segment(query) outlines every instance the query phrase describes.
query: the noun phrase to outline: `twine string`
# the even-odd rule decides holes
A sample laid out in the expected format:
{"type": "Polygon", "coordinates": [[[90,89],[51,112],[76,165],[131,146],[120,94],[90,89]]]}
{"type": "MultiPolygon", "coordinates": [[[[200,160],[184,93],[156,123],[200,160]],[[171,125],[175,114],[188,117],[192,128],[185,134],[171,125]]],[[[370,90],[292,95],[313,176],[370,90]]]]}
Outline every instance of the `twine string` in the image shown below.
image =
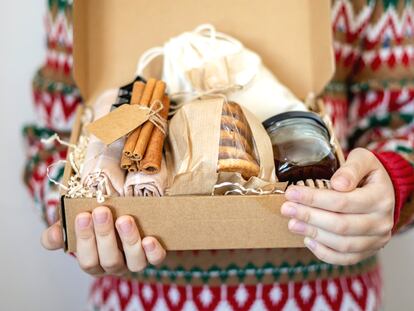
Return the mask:
{"type": "Polygon", "coordinates": [[[56,185],[60,188],[66,191],[68,190],[68,187],[67,187],[52,177],[51,178],[50,171],[51,169],[56,166],[60,164],[65,164],[68,162],[64,160],[60,160],[54,163],[53,163],[46,168],[46,174],[49,181],[56,185]]]}
{"type": "Polygon", "coordinates": [[[282,194],[285,192],[281,190],[274,187],[270,190],[265,190],[261,188],[246,188],[242,185],[239,183],[228,182],[224,182],[219,184],[214,185],[211,195],[214,196],[215,194],[215,190],[223,188],[232,187],[235,189],[228,190],[223,194],[226,195],[230,195],[234,194],[243,195],[266,195],[280,193],[278,194],[282,194]]]}
{"type": "Polygon", "coordinates": [[[139,110],[140,109],[148,111],[148,120],[152,123],[162,132],[164,136],[166,136],[168,127],[168,123],[166,119],[161,116],[160,117],[160,112],[163,110],[164,106],[161,100],[154,100],[149,107],[143,106],[139,106],[139,110]]]}
{"type": "MultiPolygon", "coordinates": [[[[77,172],[77,167],[74,162],[72,157],[70,157],[72,154],[70,151],[72,149],[76,149],[77,147],[76,145],[72,144],[61,139],[59,135],[56,133],[54,134],[48,138],[42,138],[41,141],[42,144],[49,146],[57,142],[62,145],[66,146],[69,148],[69,160],[71,164],[71,165],[77,172]]],[[[68,162],[65,160],[59,160],[49,165],[46,169],[46,173],[48,180],[59,187],[59,189],[63,189],[64,191],[68,191],[68,187],[67,187],[62,183],[53,178],[50,173],[53,168],[58,165],[62,164],[66,164],[68,162]]]]}
{"type": "Polygon", "coordinates": [[[181,108],[186,104],[198,99],[209,98],[223,98],[226,104],[228,100],[226,93],[234,92],[239,91],[243,89],[243,85],[234,84],[230,84],[232,85],[222,86],[205,91],[200,91],[178,92],[174,93],[170,95],[172,102],[171,108],[169,114],[170,116],[173,115],[181,108]],[[179,102],[174,102],[174,99],[178,99],[180,98],[188,98],[187,100],[183,100],[179,102]]]}
{"type": "Polygon", "coordinates": [[[336,145],[335,136],[333,135],[334,131],[333,125],[331,120],[329,116],[325,115],[323,118],[323,120],[325,123],[327,127],[330,134],[330,142],[329,142],[332,147],[336,147],[336,145]]]}
{"type": "MultiPolygon", "coordinates": [[[[209,37],[212,42],[215,43],[217,39],[223,40],[233,44],[234,48],[234,53],[242,49],[242,45],[240,41],[230,36],[223,33],[217,32],[214,26],[210,24],[201,24],[191,32],[195,34],[209,37]]],[[[151,48],[142,54],[138,61],[136,71],[136,76],[143,76],[144,71],[149,65],[152,61],[166,53],[165,48],[160,46],[151,48]]],[[[189,46],[193,46],[191,40],[188,42],[189,46]]]]}
{"type": "Polygon", "coordinates": [[[43,138],[41,139],[41,143],[47,146],[49,146],[53,144],[57,141],[60,144],[68,147],[69,148],[76,148],[76,144],[72,144],[61,139],[59,135],[56,133],[51,136],[47,138],[43,138]]]}
{"type": "Polygon", "coordinates": [[[164,55],[164,48],[162,47],[155,47],[150,49],[143,53],[138,62],[136,72],[136,76],[143,76],[143,73],[146,67],[155,59],[160,56],[164,55]]]}
{"type": "MultiPolygon", "coordinates": [[[[90,176],[90,185],[97,185],[98,191],[87,185],[83,185],[81,181],[81,174],[84,164],[86,154],[86,150],[89,142],[89,139],[84,132],[79,138],[78,144],[76,145],[69,143],[61,139],[57,133],[46,139],[41,140],[43,144],[51,144],[57,141],[58,143],[69,147],[68,154],[68,160],[74,173],[69,179],[66,186],[52,177],[50,173],[53,168],[54,167],[60,164],[66,164],[67,160],[59,160],[51,164],[47,167],[46,172],[49,181],[58,186],[58,187],[66,192],[65,196],[71,198],[91,198],[96,196],[98,203],[103,203],[105,199],[105,196],[102,191],[105,185],[105,179],[99,176],[101,171],[96,172],[90,176]]],[[[88,113],[81,118],[87,122],[86,118],[90,120],[90,115],[88,113]]]]}

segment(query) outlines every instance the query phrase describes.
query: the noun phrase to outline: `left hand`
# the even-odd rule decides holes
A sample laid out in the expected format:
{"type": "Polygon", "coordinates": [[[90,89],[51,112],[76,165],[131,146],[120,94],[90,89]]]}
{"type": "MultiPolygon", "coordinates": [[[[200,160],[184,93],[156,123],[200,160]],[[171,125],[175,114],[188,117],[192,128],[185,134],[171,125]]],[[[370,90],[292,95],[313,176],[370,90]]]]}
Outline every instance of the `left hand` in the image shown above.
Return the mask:
{"type": "MultiPolygon", "coordinates": [[[[139,230],[133,217],[127,215],[118,217],[114,225],[114,220],[111,212],[108,207],[102,206],[94,209],[92,213],[86,212],[78,214],[75,221],[76,245],[76,258],[82,270],[93,276],[112,275],[122,275],[128,272],[141,272],[148,264],[157,265],[161,263],[166,257],[166,251],[156,238],[149,236],[141,238],[139,230]],[[118,234],[121,243],[118,245],[117,238],[118,234]]],[[[61,224],[58,222],[43,231],[41,242],[45,249],[51,250],[55,250],[63,248],[63,238],[61,224]]]]}
{"type": "Polygon", "coordinates": [[[305,236],[304,243],[319,259],[328,263],[342,265],[354,264],[372,255],[384,246],[391,239],[391,233],[394,223],[394,213],[395,197],[392,183],[387,172],[375,155],[366,149],[358,148],[350,153],[345,163],[334,175],[331,179],[332,190],[311,188],[302,186],[290,186],[285,194],[287,201],[282,206],[281,212],[285,216],[291,218],[288,225],[291,232],[305,236]]]}

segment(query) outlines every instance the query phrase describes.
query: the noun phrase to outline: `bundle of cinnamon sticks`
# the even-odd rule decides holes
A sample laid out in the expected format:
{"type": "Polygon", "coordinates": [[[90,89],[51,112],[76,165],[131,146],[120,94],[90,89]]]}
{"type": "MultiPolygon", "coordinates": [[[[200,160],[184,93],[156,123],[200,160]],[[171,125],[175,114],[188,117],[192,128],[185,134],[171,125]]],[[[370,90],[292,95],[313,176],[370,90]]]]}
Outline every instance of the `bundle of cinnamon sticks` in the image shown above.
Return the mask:
{"type": "MultiPolygon", "coordinates": [[[[165,131],[158,125],[157,127],[150,119],[143,124],[128,134],[122,154],[121,163],[121,168],[131,172],[140,171],[146,174],[156,174],[160,171],[161,167],[163,147],[165,136],[165,131]]],[[[132,93],[130,105],[141,105],[149,108],[152,112],[159,107],[160,111],[156,113],[159,120],[166,122],[170,106],[170,102],[169,97],[165,94],[166,84],[162,81],[150,78],[146,84],[140,81],[134,83],[132,93]]]]}

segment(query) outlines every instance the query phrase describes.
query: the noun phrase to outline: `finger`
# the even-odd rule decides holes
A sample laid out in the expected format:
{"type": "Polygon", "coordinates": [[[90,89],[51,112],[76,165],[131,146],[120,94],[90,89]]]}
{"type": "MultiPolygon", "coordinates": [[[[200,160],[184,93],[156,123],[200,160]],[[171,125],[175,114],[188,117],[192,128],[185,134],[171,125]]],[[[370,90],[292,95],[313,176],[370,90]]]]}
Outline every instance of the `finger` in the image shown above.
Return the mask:
{"type": "Polygon", "coordinates": [[[158,240],[153,237],[145,237],[142,242],[143,247],[145,251],[145,253],[149,263],[153,265],[157,265],[161,263],[165,258],[166,256],[166,252],[165,250],[158,241],[158,240]]]}
{"type": "Polygon", "coordinates": [[[365,235],[370,236],[385,235],[392,231],[393,221],[392,217],[387,217],[380,214],[342,214],[311,207],[296,203],[289,202],[285,202],[281,208],[282,215],[293,218],[302,222],[342,236],[358,236],[365,235]]]}
{"type": "Polygon", "coordinates": [[[141,239],[139,232],[134,220],[131,216],[122,216],[117,219],[116,223],[116,227],[122,242],[124,252],[128,269],[133,272],[138,272],[143,270],[147,265],[147,261],[145,253],[142,246],[141,239]]]}
{"type": "Polygon", "coordinates": [[[59,221],[43,231],[41,238],[41,243],[44,248],[48,250],[55,250],[63,248],[64,243],[63,238],[61,225],[60,221],[59,221]]]}
{"type": "Polygon", "coordinates": [[[324,245],[312,239],[305,237],[304,242],[307,248],[319,259],[327,263],[338,265],[352,265],[357,263],[375,254],[377,251],[369,251],[358,253],[341,253],[331,249],[324,245]]]}
{"type": "Polygon", "coordinates": [[[112,215],[108,208],[103,206],[94,209],[92,214],[97,247],[100,265],[108,274],[122,274],[126,269],[125,263],[121,252],[118,247],[115,232],[112,215]]]}
{"type": "Polygon", "coordinates": [[[94,230],[93,231],[92,217],[90,213],[82,213],[76,216],[75,223],[76,245],[76,256],[79,264],[82,269],[86,272],[92,275],[99,275],[104,272],[102,268],[99,263],[99,260],[96,242],[94,230]]]}
{"type": "Polygon", "coordinates": [[[344,164],[335,172],[331,179],[331,184],[333,188],[338,191],[347,192],[356,189],[363,179],[372,172],[378,168],[378,162],[374,154],[366,149],[361,148],[357,148],[352,150],[344,164]]]}
{"type": "Polygon", "coordinates": [[[391,237],[391,233],[381,236],[342,236],[304,223],[295,219],[289,221],[288,227],[290,231],[297,234],[308,237],[336,251],[343,253],[358,253],[371,250],[372,251],[378,250],[387,244],[391,237]]]}
{"type": "Polygon", "coordinates": [[[290,186],[286,191],[285,196],[288,201],[297,203],[330,211],[344,213],[354,213],[356,214],[371,213],[376,211],[376,204],[374,204],[377,199],[378,191],[373,187],[367,187],[355,189],[351,192],[340,192],[332,190],[314,188],[303,186],[290,186]]]}

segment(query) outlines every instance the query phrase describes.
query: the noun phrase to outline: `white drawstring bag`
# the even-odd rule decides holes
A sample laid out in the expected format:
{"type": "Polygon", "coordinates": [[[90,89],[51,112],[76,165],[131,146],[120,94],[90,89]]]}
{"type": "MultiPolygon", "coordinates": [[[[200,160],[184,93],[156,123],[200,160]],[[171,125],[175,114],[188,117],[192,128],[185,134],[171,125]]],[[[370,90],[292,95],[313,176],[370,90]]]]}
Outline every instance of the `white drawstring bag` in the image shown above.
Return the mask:
{"type": "Polygon", "coordinates": [[[236,102],[249,110],[262,122],[275,115],[283,112],[297,110],[306,110],[305,105],[299,100],[283,85],[277,79],[263,64],[261,58],[255,53],[246,48],[237,40],[225,34],[216,31],[212,25],[201,25],[191,32],[186,32],[167,41],[163,47],[152,48],[143,54],[138,64],[137,75],[143,75],[145,69],[156,57],[163,56],[163,67],[162,78],[167,84],[169,93],[176,105],[172,107],[173,113],[185,103],[200,97],[216,94],[225,94],[228,100],[236,102]]]}

